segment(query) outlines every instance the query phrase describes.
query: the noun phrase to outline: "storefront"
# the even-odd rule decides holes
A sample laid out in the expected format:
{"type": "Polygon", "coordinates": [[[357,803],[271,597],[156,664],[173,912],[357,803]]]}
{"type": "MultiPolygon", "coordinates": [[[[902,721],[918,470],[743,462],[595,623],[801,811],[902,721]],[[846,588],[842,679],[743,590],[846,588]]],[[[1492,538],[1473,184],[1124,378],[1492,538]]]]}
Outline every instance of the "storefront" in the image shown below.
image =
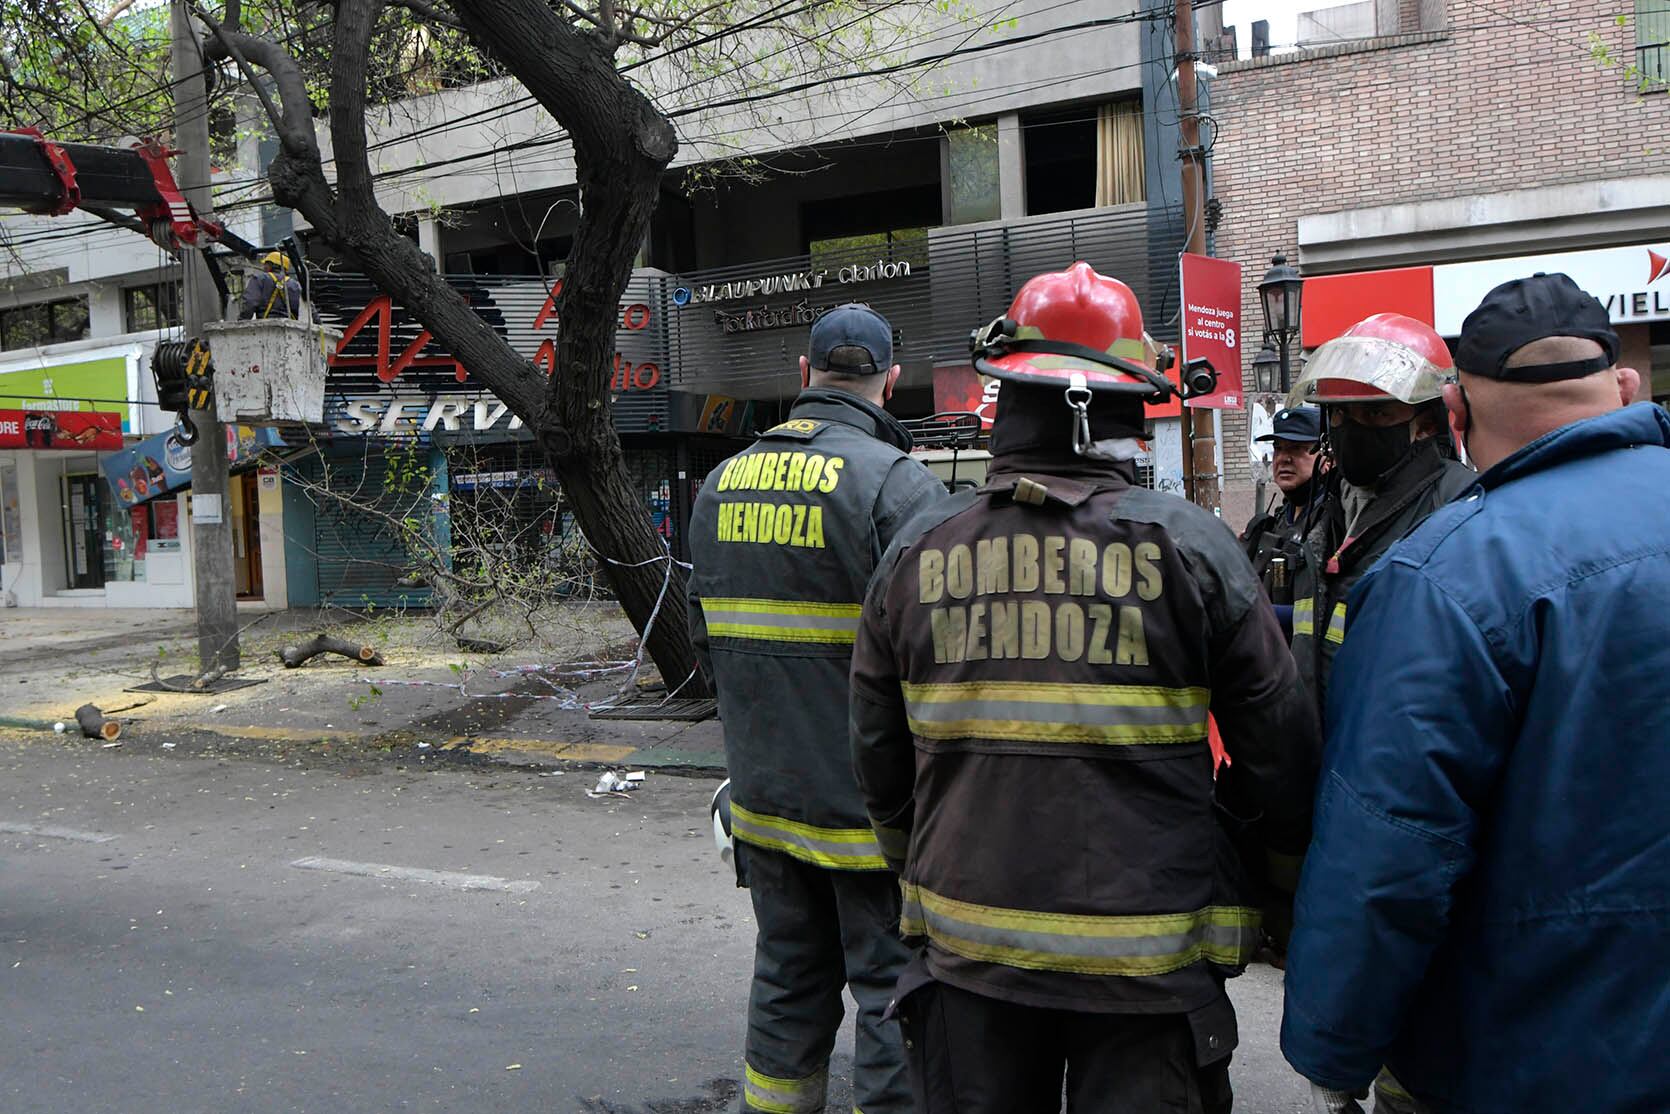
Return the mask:
{"type": "MultiPolygon", "coordinates": [[[[424,606],[435,603],[425,566],[436,560],[514,561],[549,572],[556,584],[576,580],[589,555],[555,479],[523,422],[433,341],[414,317],[357,276],[316,278],[311,293],[319,317],[344,333],[328,376],[326,428],[286,471],[285,508],[292,525],[287,572],[291,602],[383,607],[424,606]],[[425,523],[416,539],[407,528],[413,520],[425,523]]],[[[666,312],[673,296],[668,275],[643,269],[634,275],[622,301],[613,376],[613,414],[629,472],[670,547],[682,553],[689,500],[706,469],[747,443],[754,409],[745,401],[673,389],[666,312]]],[[[449,280],[497,333],[542,369],[554,368],[557,284],[530,276],[457,276],[449,280]]]]}
{"type": "Polygon", "coordinates": [[[0,596],[9,604],[25,606],[154,606],[135,585],[131,541],[123,532],[128,523],[101,472],[102,459],[125,446],[125,435],[136,434],[147,409],[141,405],[140,372],[147,345],[81,342],[39,350],[36,354],[0,363],[0,596]]]}
{"type": "Polygon", "coordinates": [[[1620,362],[1642,373],[1644,396],[1663,402],[1670,399],[1670,242],[1654,243],[1370,271],[1307,278],[1305,282],[1302,343],[1308,350],[1332,338],[1363,316],[1365,305],[1382,312],[1400,312],[1426,322],[1452,341],[1459,335],[1464,319],[1497,284],[1539,272],[1567,274],[1604,304],[1621,340],[1620,362]]]}

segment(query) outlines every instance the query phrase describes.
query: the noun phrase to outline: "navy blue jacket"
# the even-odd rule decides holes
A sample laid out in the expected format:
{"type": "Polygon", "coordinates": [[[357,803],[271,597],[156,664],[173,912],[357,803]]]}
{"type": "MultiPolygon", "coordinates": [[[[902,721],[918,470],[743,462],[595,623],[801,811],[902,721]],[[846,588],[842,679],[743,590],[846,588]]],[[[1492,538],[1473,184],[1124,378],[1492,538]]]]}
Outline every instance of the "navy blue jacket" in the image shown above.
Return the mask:
{"type": "Polygon", "coordinates": [[[1406,1088],[1437,1111],[1473,1114],[1663,1114],[1670,1105],[1670,647],[1670,414],[1646,403],[1563,427],[1505,459],[1388,553],[1351,593],[1349,631],[1336,662],[1327,710],[1330,728],[1311,844],[1298,892],[1281,1043],[1288,1060],[1309,1079],[1341,1089],[1365,1085],[1384,1061],[1406,1088]]]}

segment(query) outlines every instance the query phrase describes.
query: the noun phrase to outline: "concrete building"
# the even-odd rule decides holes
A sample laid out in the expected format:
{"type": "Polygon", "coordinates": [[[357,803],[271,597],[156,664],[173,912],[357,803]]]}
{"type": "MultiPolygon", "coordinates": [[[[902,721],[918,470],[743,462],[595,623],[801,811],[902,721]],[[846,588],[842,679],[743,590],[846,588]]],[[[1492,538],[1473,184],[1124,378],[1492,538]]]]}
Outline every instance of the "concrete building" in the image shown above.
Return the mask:
{"type": "MultiPolygon", "coordinates": [[[[1554,0],[1527,8],[1458,0],[1376,0],[1373,35],[1221,64],[1214,92],[1216,194],[1226,209],[1216,253],[1245,264],[1244,319],[1248,335],[1262,326],[1255,288],[1273,254],[1285,254],[1305,275],[1303,346],[1311,349],[1373,311],[1400,311],[1427,320],[1453,340],[1467,311],[1497,282],[1539,271],[1567,270],[1608,305],[1624,343],[1624,356],[1662,400],[1670,391],[1670,267],[1657,262],[1670,254],[1670,106],[1662,60],[1670,32],[1670,7],[1658,0],[1619,5],[1590,0],[1554,0]]],[[[1254,509],[1245,411],[1227,422],[1225,519],[1238,526],[1254,509]]],[[[1365,17],[1347,12],[1340,26],[1365,17]]]]}
{"type": "MultiPolygon", "coordinates": [[[[681,141],[622,312],[615,415],[648,500],[676,548],[684,511],[704,471],[792,399],[808,322],[825,303],[867,299],[893,318],[905,374],[895,408],[907,417],[990,405],[966,358],[967,332],[1000,314],[1026,277],[1082,258],[1133,285],[1154,335],[1174,339],[1181,226],[1171,28],[1164,9],[1079,0],[1026,0],[1003,9],[1004,20],[882,12],[872,34],[883,60],[834,67],[806,88],[744,103],[761,75],[662,59],[633,72],[677,124],[681,141]]],[[[330,415],[279,476],[250,475],[243,588],[262,605],[423,601],[401,584],[398,555],[359,518],[305,496],[308,485],[349,484],[357,495],[384,489],[387,444],[416,445],[438,496],[464,504],[484,489],[512,490],[531,515],[554,513],[518,425],[431,341],[399,375],[379,376],[379,351],[403,351],[421,330],[406,314],[351,275],[318,279],[309,298],[318,316],[349,334],[332,362],[330,415]]],[[[517,83],[501,80],[413,95],[367,119],[380,200],[499,331],[536,361],[549,341],[548,295],[571,243],[580,201],[566,138],[517,83]]],[[[149,349],[174,334],[173,269],[145,239],[77,217],[7,219],[15,264],[0,279],[0,313],[46,314],[49,333],[7,332],[1,367],[41,374],[86,346],[131,345],[128,380],[109,397],[146,402],[149,349]],[[52,333],[50,302],[86,302],[85,322],[75,339],[52,333]]],[[[161,516],[179,537],[156,537],[157,515],[137,516],[94,465],[22,447],[0,459],[19,479],[1,586],[26,603],[120,606],[135,590],[112,586],[154,563],[159,574],[141,581],[190,602],[189,531],[184,508],[161,516]],[[185,580],[174,586],[167,558],[178,550],[185,580]],[[134,523],[149,534],[141,560],[135,555],[134,523]]],[[[240,167],[230,170],[216,200],[248,240],[272,244],[301,222],[260,201],[262,167],[274,152],[251,115],[240,167]]],[[[1182,459],[1176,420],[1161,420],[1149,472],[1160,485],[1177,486],[1182,459]]],[[[141,404],[123,428],[128,444],[166,430],[171,418],[141,404]]],[[[769,81],[792,86],[794,71],[765,64],[769,81]]]]}

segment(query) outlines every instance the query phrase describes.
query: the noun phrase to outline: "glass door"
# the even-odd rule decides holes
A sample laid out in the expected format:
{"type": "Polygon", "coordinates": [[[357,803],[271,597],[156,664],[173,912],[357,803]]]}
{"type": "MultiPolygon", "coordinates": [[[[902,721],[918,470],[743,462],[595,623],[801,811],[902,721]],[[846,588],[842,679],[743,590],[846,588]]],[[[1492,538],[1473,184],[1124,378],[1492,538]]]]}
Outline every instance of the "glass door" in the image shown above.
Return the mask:
{"type": "Polygon", "coordinates": [[[69,589],[102,589],[105,583],[103,544],[103,520],[99,491],[99,477],[95,474],[70,474],[65,477],[65,500],[66,554],[69,589]]]}

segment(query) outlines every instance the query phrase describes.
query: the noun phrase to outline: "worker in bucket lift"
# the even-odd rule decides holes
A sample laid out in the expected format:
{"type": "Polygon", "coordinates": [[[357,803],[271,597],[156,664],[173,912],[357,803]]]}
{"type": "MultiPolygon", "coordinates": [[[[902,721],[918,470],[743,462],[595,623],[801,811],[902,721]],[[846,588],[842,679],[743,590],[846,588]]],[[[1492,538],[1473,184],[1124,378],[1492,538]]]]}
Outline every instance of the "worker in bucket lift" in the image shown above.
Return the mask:
{"type": "Polygon", "coordinates": [[[300,284],[290,273],[291,264],[284,252],[272,251],[262,257],[260,270],[250,276],[240,300],[239,319],[300,318],[302,291],[300,284]]]}

